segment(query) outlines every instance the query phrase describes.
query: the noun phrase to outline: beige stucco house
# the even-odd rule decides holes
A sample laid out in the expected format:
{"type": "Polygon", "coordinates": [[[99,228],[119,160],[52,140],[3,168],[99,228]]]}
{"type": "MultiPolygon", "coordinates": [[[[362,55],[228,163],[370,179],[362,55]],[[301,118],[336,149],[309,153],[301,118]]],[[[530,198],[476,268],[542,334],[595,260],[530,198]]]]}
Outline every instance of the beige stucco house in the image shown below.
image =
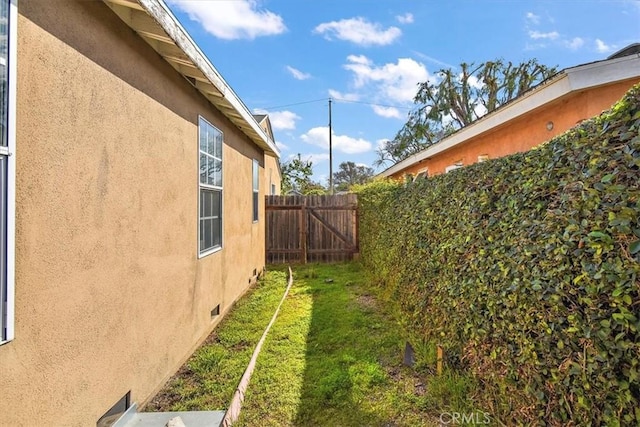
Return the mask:
{"type": "MultiPolygon", "coordinates": [[[[279,160],[279,157],[265,152],[265,165],[264,167],[266,175],[266,179],[264,181],[264,190],[267,195],[281,195],[281,168],[279,160]]],[[[254,117],[259,124],[267,134],[271,140],[275,140],[270,119],[268,114],[254,114],[254,117]]]]}
{"type": "Polygon", "coordinates": [[[278,151],[273,140],[220,75],[161,0],[0,0],[0,77],[3,81],[0,114],[0,295],[0,424],[11,426],[92,426],[118,402],[144,404],[187,358],[263,270],[265,257],[264,197],[274,185],[279,192],[278,151]]]}

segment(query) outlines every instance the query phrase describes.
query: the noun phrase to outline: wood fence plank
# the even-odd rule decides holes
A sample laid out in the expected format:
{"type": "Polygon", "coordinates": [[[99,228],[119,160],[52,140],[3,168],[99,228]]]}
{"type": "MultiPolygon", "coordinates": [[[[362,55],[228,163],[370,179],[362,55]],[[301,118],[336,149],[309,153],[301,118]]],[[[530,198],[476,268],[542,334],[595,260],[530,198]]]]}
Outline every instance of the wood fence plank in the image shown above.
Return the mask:
{"type": "Polygon", "coordinates": [[[266,225],[266,258],[268,263],[311,262],[321,262],[342,261],[351,259],[357,254],[359,245],[357,233],[358,229],[357,196],[349,193],[349,195],[283,196],[269,196],[265,197],[266,225]]]}

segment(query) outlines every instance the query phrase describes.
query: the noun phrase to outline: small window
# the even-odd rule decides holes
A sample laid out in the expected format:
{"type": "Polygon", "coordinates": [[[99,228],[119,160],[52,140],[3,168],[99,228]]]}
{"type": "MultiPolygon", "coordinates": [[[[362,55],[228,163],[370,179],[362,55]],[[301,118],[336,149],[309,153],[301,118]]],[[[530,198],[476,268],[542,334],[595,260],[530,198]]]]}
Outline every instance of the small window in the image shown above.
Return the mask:
{"type": "Polygon", "coordinates": [[[478,161],[479,163],[484,162],[489,160],[490,158],[488,154],[478,155],[478,161]]]}
{"type": "Polygon", "coordinates": [[[222,247],[222,163],[223,134],[204,119],[200,117],[199,122],[199,240],[199,253],[201,257],[222,247]]]}
{"type": "Polygon", "coordinates": [[[275,184],[271,184],[271,193],[269,194],[273,195],[276,195],[276,186],[275,184]]]}
{"type": "Polygon", "coordinates": [[[258,221],[259,213],[259,161],[254,159],[252,167],[252,186],[253,208],[253,221],[256,222],[258,221]]]}
{"type": "Polygon", "coordinates": [[[10,341],[14,338],[14,300],[15,286],[14,282],[15,250],[15,168],[16,164],[15,153],[15,135],[16,81],[15,74],[16,70],[17,6],[15,1],[7,0],[0,0],[0,344],[10,341]]]}

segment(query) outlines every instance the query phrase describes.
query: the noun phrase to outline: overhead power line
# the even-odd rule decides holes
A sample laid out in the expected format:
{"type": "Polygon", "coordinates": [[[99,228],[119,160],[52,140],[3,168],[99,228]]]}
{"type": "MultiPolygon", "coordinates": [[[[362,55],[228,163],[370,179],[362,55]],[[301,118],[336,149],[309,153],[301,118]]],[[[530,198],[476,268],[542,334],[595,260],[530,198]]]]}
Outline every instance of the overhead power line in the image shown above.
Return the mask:
{"type": "Polygon", "coordinates": [[[328,100],[332,100],[347,103],[352,103],[389,108],[394,108],[406,110],[411,110],[413,107],[383,104],[373,103],[369,102],[352,100],[341,98],[335,98],[332,97],[328,98],[324,98],[293,103],[282,105],[258,108],[264,110],[270,110],[300,105],[313,103],[320,102],[327,102],[328,100]]]}
{"type": "Polygon", "coordinates": [[[354,103],[380,107],[389,108],[394,108],[401,109],[410,110],[414,107],[412,107],[393,105],[383,104],[373,103],[361,101],[352,100],[337,98],[333,98],[334,100],[347,103],[354,103]]]}

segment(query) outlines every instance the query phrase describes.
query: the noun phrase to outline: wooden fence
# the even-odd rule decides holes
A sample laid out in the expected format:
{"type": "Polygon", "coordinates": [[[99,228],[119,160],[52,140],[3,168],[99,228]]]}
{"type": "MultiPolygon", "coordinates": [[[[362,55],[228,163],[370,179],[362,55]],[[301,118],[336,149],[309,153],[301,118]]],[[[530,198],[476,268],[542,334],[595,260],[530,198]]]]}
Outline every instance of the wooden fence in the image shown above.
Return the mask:
{"type": "Polygon", "coordinates": [[[354,193],[345,195],[295,196],[266,196],[266,263],[283,263],[330,262],[351,260],[358,251],[358,230],[357,197],[354,193]]]}

